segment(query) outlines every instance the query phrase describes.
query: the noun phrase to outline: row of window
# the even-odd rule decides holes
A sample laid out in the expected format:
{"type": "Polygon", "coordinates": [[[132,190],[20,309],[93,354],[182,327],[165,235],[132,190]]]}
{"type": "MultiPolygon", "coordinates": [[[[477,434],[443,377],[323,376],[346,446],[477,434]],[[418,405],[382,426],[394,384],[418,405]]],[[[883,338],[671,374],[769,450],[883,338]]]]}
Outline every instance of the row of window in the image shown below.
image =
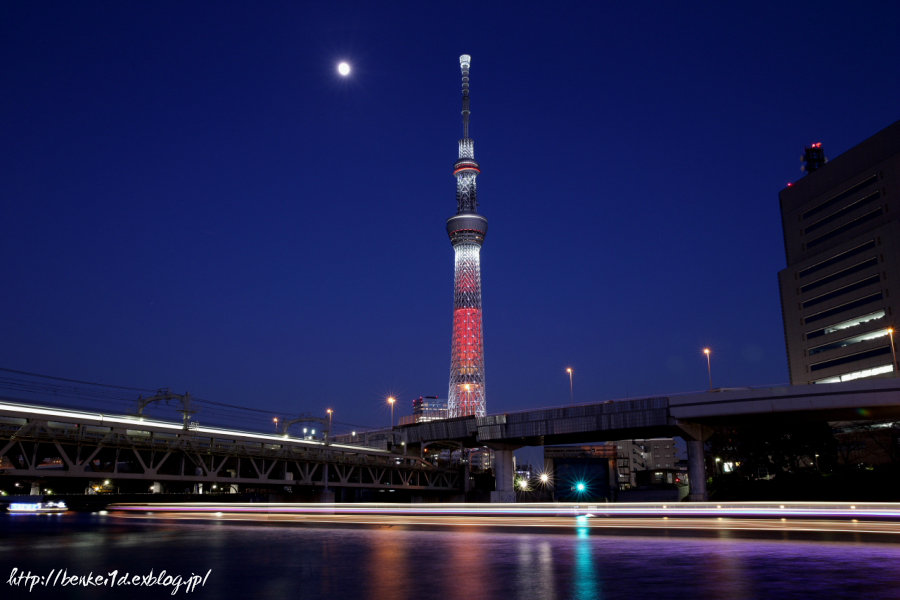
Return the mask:
{"type": "Polygon", "coordinates": [[[880,366],[841,375],[825,378],[812,382],[818,384],[827,383],[836,383],[849,381],[862,378],[873,377],[881,374],[893,372],[893,365],[884,365],[880,366]]]}
{"type": "Polygon", "coordinates": [[[838,280],[842,278],[861,271],[873,266],[877,265],[878,261],[877,256],[842,270],[829,276],[816,280],[799,288],[800,293],[804,293],[838,280]]]}
{"type": "Polygon", "coordinates": [[[803,230],[804,234],[811,232],[835,221],[859,208],[880,198],[880,192],[877,191],[852,203],[824,218],[810,225],[803,230]]]}
{"type": "Polygon", "coordinates": [[[873,294],[815,314],[805,318],[803,323],[808,324],[822,320],[848,310],[866,305],[883,299],[883,292],[878,292],[873,294]]]}
{"type": "Polygon", "coordinates": [[[860,183],[855,185],[820,204],[802,214],[802,219],[804,220],[840,202],[853,194],[858,192],[875,183],[877,179],[877,175],[873,175],[860,183]]]}
{"type": "Polygon", "coordinates": [[[831,258],[811,266],[798,272],[798,276],[802,278],[838,263],[846,259],[860,254],[868,250],[876,248],[875,240],[873,239],[861,245],[841,253],[831,258]]]}
{"type": "Polygon", "coordinates": [[[881,330],[872,331],[819,346],[809,349],[808,353],[810,356],[830,350],[842,348],[858,343],[887,336],[889,335],[886,329],[879,329],[881,330]]]}
{"type": "Polygon", "coordinates": [[[848,231],[855,227],[880,217],[885,210],[881,207],[878,208],[820,236],[811,240],[805,244],[806,249],[811,248],[848,231]]]}
{"type": "Polygon", "coordinates": [[[853,327],[875,320],[884,318],[886,314],[884,310],[880,310],[850,319],[839,322],[807,333],[805,338],[810,339],[853,327]]]}
{"type": "Polygon", "coordinates": [[[861,289],[880,281],[880,275],[877,274],[851,284],[842,287],[838,289],[813,298],[802,303],[801,308],[805,309],[838,297],[847,293],[861,289]]]}
{"type": "Polygon", "coordinates": [[[834,359],[810,365],[810,371],[816,371],[841,365],[891,353],[891,349],[890,344],[882,347],[857,353],[834,359]]]}

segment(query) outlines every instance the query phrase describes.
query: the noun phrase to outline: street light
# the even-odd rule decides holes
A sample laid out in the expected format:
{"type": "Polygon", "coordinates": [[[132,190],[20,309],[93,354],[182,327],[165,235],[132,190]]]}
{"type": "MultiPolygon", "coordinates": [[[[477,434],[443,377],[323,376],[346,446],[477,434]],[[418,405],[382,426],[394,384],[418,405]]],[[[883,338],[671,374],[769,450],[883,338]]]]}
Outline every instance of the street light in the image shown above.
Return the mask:
{"type": "Polygon", "coordinates": [[[326,436],[330,437],[332,428],[333,410],[331,409],[327,409],[326,411],[328,415],[329,423],[329,429],[326,436]]]}
{"type": "Polygon", "coordinates": [[[394,425],[394,405],[396,401],[396,399],[392,396],[387,398],[387,400],[391,407],[391,429],[393,429],[394,425]]]}
{"type": "Polygon", "coordinates": [[[275,425],[275,429],[277,433],[278,427],[278,418],[276,417],[277,418],[273,418],[274,423],[275,425]]]}
{"type": "Polygon", "coordinates": [[[570,366],[566,370],[569,376],[570,380],[570,404],[574,405],[573,392],[573,370],[570,366]]]}
{"type": "Polygon", "coordinates": [[[711,364],[710,357],[711,351],[709,348],[705,348],[703,351],[707,358],[708,365],[709,385],[709,391],[711,392],[713,388],[712,386],[711,371],[711,364]]]}
{"type": "Polygon", "coordinates": [[[887,329],[887,331],[890,337],[892,354],[893,360],[893,367],[895,375],[893,376],[897,377],[900,376],[898,373],[898,368],[897,359],[894,340],[893,336],[894,330],[892,327],[887,329]]]}

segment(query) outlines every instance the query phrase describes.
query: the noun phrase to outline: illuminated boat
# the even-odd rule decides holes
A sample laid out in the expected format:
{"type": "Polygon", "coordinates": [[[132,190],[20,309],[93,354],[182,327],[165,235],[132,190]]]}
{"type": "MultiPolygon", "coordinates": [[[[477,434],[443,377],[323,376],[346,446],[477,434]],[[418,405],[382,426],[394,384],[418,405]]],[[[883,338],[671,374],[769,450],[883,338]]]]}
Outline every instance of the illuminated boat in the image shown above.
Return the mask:
{"type": "Polygon", "coordinates": [[[62,501],[57,502],[50,502],[28,503],[14,502],[9,504],[7,508],[8,512],[21,513],[62,513],[68,510],[66,503],[62,501]]]}

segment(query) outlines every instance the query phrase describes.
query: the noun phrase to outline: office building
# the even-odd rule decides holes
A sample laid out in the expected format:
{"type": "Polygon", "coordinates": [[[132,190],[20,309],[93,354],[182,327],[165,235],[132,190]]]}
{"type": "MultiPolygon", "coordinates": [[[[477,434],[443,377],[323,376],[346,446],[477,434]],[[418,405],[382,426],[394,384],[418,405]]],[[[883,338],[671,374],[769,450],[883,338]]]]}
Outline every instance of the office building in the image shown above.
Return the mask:
{"type": "Polygon", "coordinates": [[[806,175],[779,193],[787,268],[779,273],[779,280],[791,384],[827,383],[874,377],[892,377],[897,375],[891,337],[892,328],[897,326],[897,302],[900,297],[900,205],[898,193],[900,182],[900,120],[829,162],[820,143],[806,149],[806,175]]]}

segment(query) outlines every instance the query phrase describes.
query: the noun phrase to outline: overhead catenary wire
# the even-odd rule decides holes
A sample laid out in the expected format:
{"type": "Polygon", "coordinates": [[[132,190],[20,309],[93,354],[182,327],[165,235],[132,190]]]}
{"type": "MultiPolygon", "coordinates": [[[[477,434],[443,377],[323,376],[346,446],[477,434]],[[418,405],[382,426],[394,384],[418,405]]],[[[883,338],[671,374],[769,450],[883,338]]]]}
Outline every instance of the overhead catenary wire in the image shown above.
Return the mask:
{"type": "MultiPolygon", "coordinates": [[[[0,388],[22,393],[79,400],[108,405],[118,405],[123,410],[133,409],[140,396],[151,396],[166,388],[143,388],[117,385],[59,377],[0,367],[1,372],[50,381],[36,381],[21,378],[0,376],[0,388]],[[67,385],[50,382],[57,381],[78,385],[67,385]],[[115,390],[140,393],[126,394],[115,390]]],[[[193,397],[192,401],[202,406],[203,414],[231,421],[250,422],[261,427],[269,426],[273,417],[283,421],[310,416],[310,413],[299,414],[248,407],[193,397]]],[[[151,414],[160,407],[148,406],[145,410],[145,414],[151,414]]],[[[362,429],[365,427],[335,422],[335,424],[362,429]]]]}

